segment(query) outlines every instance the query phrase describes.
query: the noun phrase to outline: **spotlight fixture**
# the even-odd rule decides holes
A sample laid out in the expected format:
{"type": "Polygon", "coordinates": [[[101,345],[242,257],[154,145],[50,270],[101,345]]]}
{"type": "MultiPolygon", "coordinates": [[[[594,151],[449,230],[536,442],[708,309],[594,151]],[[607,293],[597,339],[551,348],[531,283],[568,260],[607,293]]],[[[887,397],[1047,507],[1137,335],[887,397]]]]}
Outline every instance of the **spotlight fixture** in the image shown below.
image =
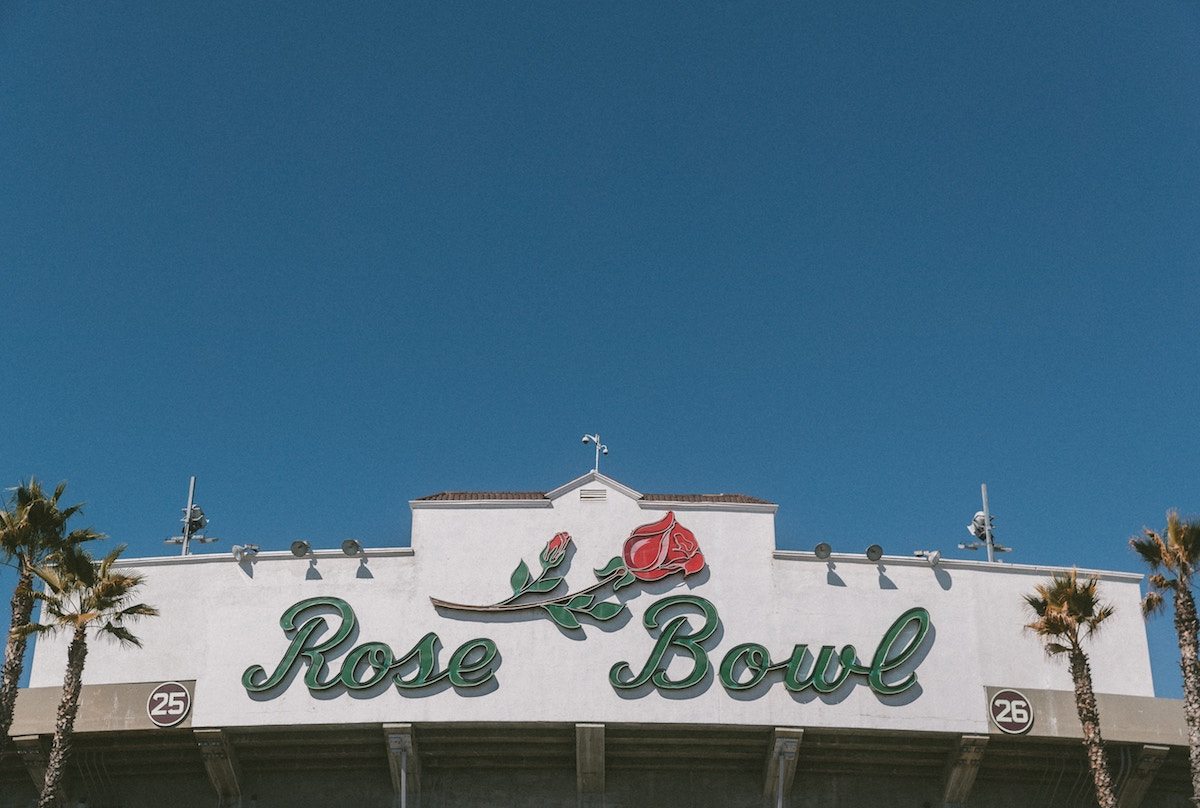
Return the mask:
{"type": "Polygon", "coordinates": [[[832,550],[831,545],[827,542],[819,542],[814,548],[814,553],[817,558],[821,560],[825,560],[829,558],[832,550]]]}
{"type": "Polygon", "coordinates": [[[938,550],[918,550],[914,552],[914,556],[925,559],[931,567],[935,567],[939,565],[941,558],[941,552],[938,550]]]}
{"type": "Polygon", "coordinates": [[[304,540],[296,540],[291,543],[290,550],[293,555],[298,558],[303,558],[311,552],[311,547],[308,541],[304,540]]]}
{"type": "Polygon", "coordinates": [[[239,563],[245,560],[254,558],[259,553],[259,545],[247,544],[245,545],[234,545],[231,549],[233,558],[239,563]]]}
{"type": "Polygon", "coordinates": [[[351,538],[346,538],[341,545],[342,552],[348,556],[359,555],[363,553],[363,548],[361,544],[358,540],[351,538]]]}
{"type": "Polygon", "coordinates": [[[883,557],[883,548],[877,544],[872,544],[865,551],[867,559],[873,562],[877,562],[883,557]]]}

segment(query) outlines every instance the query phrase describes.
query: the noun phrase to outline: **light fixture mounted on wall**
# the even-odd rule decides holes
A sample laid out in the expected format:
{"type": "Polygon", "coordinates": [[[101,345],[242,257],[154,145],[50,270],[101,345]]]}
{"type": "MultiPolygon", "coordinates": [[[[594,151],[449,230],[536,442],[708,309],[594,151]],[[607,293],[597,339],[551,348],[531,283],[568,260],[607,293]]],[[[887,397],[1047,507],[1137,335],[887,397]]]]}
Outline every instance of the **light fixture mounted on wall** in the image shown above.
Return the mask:
{"type": "Polygon", "coordinates": [[[298,558],[302,558],[311,553],[311,547],[309,542],[305,540],[294,540],[290,546],[290,550],[293,555],[298,558]]]}
{"type": "Polygon", "coordinates": [[[832,547],[828,542],[819,542],[814,548],[815,557],[821,560],[826,560],[831,557],[832,547]]]}
{"type": "Polygon", "coordinates": [[[240,563],[246,560],[253,559],[258,553],[260,549],[258,545],[250,544],[244,545],[234,545],[231,549],[232,555],[235,560],[240,563]]]}
{"type": "Polygon", "coordinates": [[[914,552],[914,556],[920,558],[924,558],[932,568],[939,565],[942,557],[940,550],[918,550],[914,552]]]}
{"type": "Polygon", "coordinates": [[[866,557],[873,562],[877,562],[883,557],[883,548],[878,544],[872,544],[865,550],[866,557]]]}

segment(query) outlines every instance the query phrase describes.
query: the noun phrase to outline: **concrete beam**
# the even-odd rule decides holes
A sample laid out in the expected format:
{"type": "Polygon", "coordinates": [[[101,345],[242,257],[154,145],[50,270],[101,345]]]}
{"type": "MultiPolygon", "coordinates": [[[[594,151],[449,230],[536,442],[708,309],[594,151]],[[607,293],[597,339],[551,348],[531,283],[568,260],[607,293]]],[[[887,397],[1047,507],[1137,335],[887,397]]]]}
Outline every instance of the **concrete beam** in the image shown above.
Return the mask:
{"type": "Polygon", "coordinates": [[[39,735],[24,735],[11,738],[13,743],[38,793],[40,793],[45,781],[45,775],[48,762],[48,749],[39,735]]]}
{"type": "Polygon", "coordinates": [[[578,804],[579,808],[604,808],[605,790],[605,726],[601,724],[576,724],[577,784],[578,804]]]}
{"type": "Polygon", "coordinates": [[[385,723],[383,729],[387,749],[390,774],[397,808],[414,808],[418,805],[421,791],[420,782],[420,769],[416,743],[412,723],[385,723]]]}
{"type": "Polygon", "coordinates": [[[218,797],[219,808],[242,808],[241,771],[233,746],[226,733],[220,729],[196,729],[193,733],[211,783],[218,797]]]}
{"type": "Polygon", "coordinates": [[[1139,808],[1159,769],[1168,756],[1169,747],[1156,745],[1145,745],[1141,747],[1136,764],[1120,789],[1118,796],[1118,808],[1139,808]]]}
{"type": "Polygon", "coordinates": [[[769,806],[779,806],[784,804],[784,800],[792,788],[800,745],[803,737],[803,729],[798,728],[778,727],[773,730],[772,739],[769,747],[765,770],[764,787],[764,801],[769,806]]]}
{"type": "Polygon", "coordinates": [[[966,804],[972,790],[989,738],[983,735],[963,735],[959,737],[956,750],[952,752],[948,760],[944,780],[943,808],[958,808],[966,804]]]}

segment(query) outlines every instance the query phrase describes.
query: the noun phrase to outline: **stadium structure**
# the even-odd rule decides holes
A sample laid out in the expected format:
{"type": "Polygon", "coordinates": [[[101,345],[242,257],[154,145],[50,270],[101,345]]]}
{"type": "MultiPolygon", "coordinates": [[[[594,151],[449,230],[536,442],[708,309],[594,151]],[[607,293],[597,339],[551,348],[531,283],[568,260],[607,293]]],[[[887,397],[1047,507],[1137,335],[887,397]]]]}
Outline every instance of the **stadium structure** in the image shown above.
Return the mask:
{"type": "MultiPolygon", "coordinates": [[[[445,492],[412,501],[412,547],[375,549],[352,541],[328,550],[298,542],[284,552],[230,551],[126,561],[147,576],[143,599],[162,613],[137,625],[141,649],[91,643],[66,792],[67,805],[91,808],[302,808],[306,806],[604,808],[887,806],[992,808],[1095,805],[1067,668],[1021,628],[1029,619],[1021,597],[1058,570],[1030,565],[865,554],[787,551],[776,549],[775,504],[749,496],[644,494],[595,471],[547,492],[445,492]]],[[[1122,808],[1190,806],[1182,702],[1154,697],[1138,574],[1098,571],[1102,595],[1117,611],[1091,645],[1092,669],[1122,808]]],[[[30,807],[44,771],[65,664],[65,640],[39,639],[13,727],[14,752],[0,762],[0,808],[30,807]]]]}

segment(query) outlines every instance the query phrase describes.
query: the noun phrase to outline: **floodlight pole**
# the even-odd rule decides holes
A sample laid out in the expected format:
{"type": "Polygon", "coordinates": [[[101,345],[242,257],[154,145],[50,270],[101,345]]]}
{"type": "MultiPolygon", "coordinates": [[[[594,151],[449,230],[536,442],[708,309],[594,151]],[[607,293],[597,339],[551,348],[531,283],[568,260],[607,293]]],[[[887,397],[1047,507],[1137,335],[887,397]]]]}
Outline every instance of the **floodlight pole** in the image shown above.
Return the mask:
{"type": "Polygon", "coordinates": [[[188,498],[184,518],[182,549],[181,554],[185,556],[189,554],[189,543],[191,532],[191,516],[194,499],[194,493],[196,482],[196,478],[193,474],[190,478],[188,498]]]}
{"type": "Polygon", "coordinates": [[[981,487],[982,500],[984,516],[985,542],[986,542],[987,560],[990,563],[995,563],[995,558],[994,543],[991,528],[991,520],[988,499],[987,486],[985,482],[981,487]]]}
{"type": "Polygon", "coordinates": [[[589,441],[595,445],[595,453],[594,472],[598,473],[601,453],[607,453],[607,447],[602,445],[599,432],[594,434],[589,434],[584,436],[584,444],[588,443],[589,441]]]}

